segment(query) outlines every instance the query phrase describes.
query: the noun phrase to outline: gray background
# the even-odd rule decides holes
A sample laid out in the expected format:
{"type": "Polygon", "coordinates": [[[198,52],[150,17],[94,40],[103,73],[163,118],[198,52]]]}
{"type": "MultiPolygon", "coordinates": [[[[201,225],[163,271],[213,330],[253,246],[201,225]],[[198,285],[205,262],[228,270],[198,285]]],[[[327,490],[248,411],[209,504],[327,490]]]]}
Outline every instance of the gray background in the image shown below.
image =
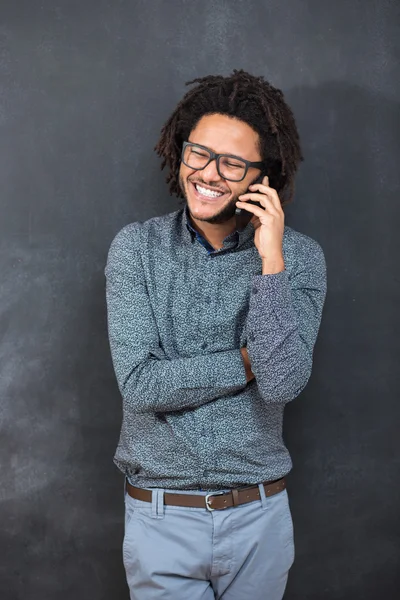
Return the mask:
{"type": "Polygon", "coordinates": [[[111,364],[107,338],[103,271],[109,244],[122,225],[177,210],[178,200],[170,197],[154,148],[161,127],[185,91],[184,81],[209,74],[229,74],[234,67],[261,74],[283,90],[297,117],[305,158],[298,177],[295,203],[286,210],[286,223],[320,241],[328,263],[328,292],[311,381],[301,396],[286,408],[285,437],[295,463],[288,483],[295,526],[297,554],[285,597],[289,600],[393,600],[400,588],[399,383],[399,174],[399,2],[386,0],[333,1],[210,1],[2,0],[0,6],[0,274],[1,353],[0,594],[1,600],[128,599],[121,554],[123,529],[122,476],[111,462],[119,435],[121,404],[111,364]]]}

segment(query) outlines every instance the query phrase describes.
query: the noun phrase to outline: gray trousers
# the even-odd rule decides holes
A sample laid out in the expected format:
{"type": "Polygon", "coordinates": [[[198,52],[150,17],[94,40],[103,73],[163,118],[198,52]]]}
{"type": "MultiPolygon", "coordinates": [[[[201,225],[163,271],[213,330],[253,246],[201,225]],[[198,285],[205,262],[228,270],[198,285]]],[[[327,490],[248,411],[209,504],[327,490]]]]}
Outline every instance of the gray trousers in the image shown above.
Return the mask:
{"type": "MultiPolygon", "coordinates": [[[[293,524],[286,490],[269,497],[265,497],[264,488],[260,485],[261,500],[223,510],[209,511],[204,508],[188,508],[163,505],[164,489],[153,489],[152,503],[134,499],[125,492],[125,532],[123,544],[123,559],[131,600],[281,600],[284,593],[289,570],[294,560],[293,524]]],[[[183,493],[193,493],[204,495],[208,492],[191,490],[183,493]]]]}

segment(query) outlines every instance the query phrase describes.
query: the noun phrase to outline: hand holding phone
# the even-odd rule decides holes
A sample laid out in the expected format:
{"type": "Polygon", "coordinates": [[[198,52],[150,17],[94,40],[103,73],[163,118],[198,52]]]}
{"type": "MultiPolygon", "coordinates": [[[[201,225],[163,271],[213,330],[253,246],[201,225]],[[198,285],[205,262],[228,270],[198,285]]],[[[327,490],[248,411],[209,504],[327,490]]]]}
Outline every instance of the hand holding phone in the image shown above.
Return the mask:
{"type": "MultiPolygon", "coordinates": [[[[237,231],[242,231],[247,225],[250,221],[254,215],[249,211],[243,208],[236,208],[235,212],[236,222],[236,227],[237,231]]],[[[263,208],[259,202],[252,200],[248,200],[245,202],[263,208]]],[[[253,184],[262,183],[265,174],[261,174],[253,184]]],[[[252,192],[248,188],[247,193],[252,192]]]]}

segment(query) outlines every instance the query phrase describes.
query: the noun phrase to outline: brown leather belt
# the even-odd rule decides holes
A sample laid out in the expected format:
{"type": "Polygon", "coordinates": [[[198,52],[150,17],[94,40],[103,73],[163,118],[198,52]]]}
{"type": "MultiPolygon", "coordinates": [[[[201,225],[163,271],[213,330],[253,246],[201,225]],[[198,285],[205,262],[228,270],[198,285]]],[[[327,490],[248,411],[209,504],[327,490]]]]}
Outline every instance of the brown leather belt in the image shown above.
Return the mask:
{"type": "MultiPolygon", "coordinates": [[[[260,493],[258,485],[255,485],[246,487],[233,489],[228,491],[214,492],[205,495],[172,493],[164,492],[164,505],[199,508],[205,508],[210,511],[216,510],[220,510],[258,500],[260,500],[260,493]]],[[[128,494],[132,497],[141,501],[152,502],[152,491],[133,486],[126,480],[126,489],[128,494]]],[[[264,482],[263,484],[266,496],[271,496],[280,492],[286,488],[286,482],[284,477],[280,479],[272,482],[264,482]]]]}

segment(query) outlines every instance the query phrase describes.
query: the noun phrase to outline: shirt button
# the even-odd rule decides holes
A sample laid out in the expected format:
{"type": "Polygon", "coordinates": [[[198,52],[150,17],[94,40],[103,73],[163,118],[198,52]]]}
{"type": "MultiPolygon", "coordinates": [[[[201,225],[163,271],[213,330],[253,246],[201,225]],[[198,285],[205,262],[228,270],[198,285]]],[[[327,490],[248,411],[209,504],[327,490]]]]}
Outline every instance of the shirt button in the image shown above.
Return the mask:
{"type": "Polygon", "coordinates": [[[211,304],[211,298],[210,296],[206,296],[204,300],[206,304],[211,304]]]}
{"type": "Polygon", "coordinates": [[[255,287],[254,286],[252,290],[253,294],[254,294],[258,293],[258,289],[255,287]]]}
{"type": "Polygon", "coordinates": [[[204,470],[203,473],[203,477],[207,478],[209,474],[209,471],[208,470],[204,470]]]}
{"type": "Polygon", "coordinates": [[[255,337],[254,334],[250,334],[249,337],[250,341],[254,342],[255,341],[255,337]]]}
{"type": "Polygon", "coordinates": [[[202,349],[204,349],[208,346],[207,342],[203,342],[201,346],[202,349]]]}

